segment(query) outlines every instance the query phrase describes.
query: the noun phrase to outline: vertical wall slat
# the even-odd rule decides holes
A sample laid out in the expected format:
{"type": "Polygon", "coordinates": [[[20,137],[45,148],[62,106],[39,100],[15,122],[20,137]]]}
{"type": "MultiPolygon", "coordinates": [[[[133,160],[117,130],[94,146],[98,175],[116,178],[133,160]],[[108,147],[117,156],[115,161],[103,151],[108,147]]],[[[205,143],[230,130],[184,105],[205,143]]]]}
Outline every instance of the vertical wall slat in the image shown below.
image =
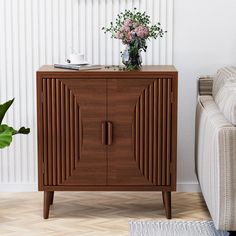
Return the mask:
{"type": "MultiPolygon", "coordinates": [[[[27,135],[27,153],[28,161],[27,159],[28,164],[27,173],[27,179],[31,179],[33,183],[34,182],[36,178],[35,177],[35,162],[31,156],[33,154],[35,154],[35,142],[30,145],[32,138],[32,134],[36,133],[35,132],[35,123],[36,125],[35,119],[36,119],[34,107],[35,107],[36,101],[35,97],[36,95],[35,90],[36,82],[35,78],[30,80],[26,79],[27,91],[31,90],[31,100],[28,93],[27,96],[27,105],[26,103],[27,110],[27,114],[31,113],[32,114],[31,118],[30,116],[25,116],[27,117],[26,122],[31,129],[31,135],[29,135],[27,135]]],[[[34,54],[32,49],[33,47],[33,26],[34,20],[32,14],[33,5],[32,1],[28,0],[26,0],[25,8],[26,20],[26,53],[27,57],[26,70],[27,71],[26,78],[34,78],[35,74],[34,61],[34,54]]]]}
{"type": "Polygon", "coordinates": [[[52,14],[52,26],[53,24],[52,31],[53,42],[52,45],[52,59],[53,63],[55,61],[59,62],[60,61],[60,57],[59,56],[60,50],[57,50],[60,48],[59,43],[60,39],[59,41],[60,35],[59,37],[60,27],[58,23],[59,19],[58,15],[59,9],[59,5],[58,0],[51,0],[52,2],[52,10],[51,8],[52,14]]]}
{"type": "Polygon", "coordinates": [[[58,17],[58,23],[60,27],[59,28],[59,48],[60,48],[59,52],[60,62],[63,62],[67,56],[68,53],[67,52],[68,48],[65,46],[67,45],[66,36],[67,32],[66,27],[66,13],[65,9],[66,1],[64,0],[59,0],[58,2],[59,6],[58,17]]]}
{"type": "Polygon", "coordinates": [[[166,28],[168,32],[166,35],[166,58],[165,60],[167,64],[172,64],[173,62],[173,35],[174,21],[173,17],[174,13],[174,1],[172,0],[167,0],[166,17],[166,28]]]}
{"type": "MultiPolygon", "coordinates": [[[[20,84],[19,78],[14,80],[12,91],[14,91],[14,95],[15,99],[14,104],[15,104],[14,109],[14,123],[17,127],[21,126],[19,117],[20,111],[20,103],[19,99],[20,95],[19,86],[20,88],[19,82],[20,84]]],[[[21,170],[18,168],[21,160],[14,154],[19,153],[21,153],[20,139],[16,138],[14,141],[14,153],[13,157],[14,159],[14,163],[11,169],[15,172],[13,173],[14,179],[13,177],[14,181],[15,182],[21,179],[21,170]]],[[[12,67],[13,73],[12,78],[18,77],[19,73],[19,65],[18,61],[19,55],[19,44],[18,37],[13,37],[12,46],[12,52],[14,52],[13,62],[12,67]]],[[[19,34],[19,25],[18,18],[19,14],[18,9],[18,3],[14,4],[12,4],[12,32],[14,32],[14,35],[18,36],[19,34]]],[[[1,83],[2,85],[2,80],[3,78],[0,73],[1,83]]],[[[36,172],[34,172],[30,174],[34,177],[35,173],[36,172]]],[[[34,163],[33,159],[30,163],[34,163]]],[[[31,166],[32,169],[34,169],[34,166],[31,166]]],[[[2,57],[1,53],[0,52],[0,57],[2,57]]],[[[0,45],[0,51],[2,50],[0,45]]],[[[1,45],[1,41],[0,39],[0,43],[1,45]]],[[[1,91],[0,89],[0,93],[1,95],[1,91]]],[[[10,163],[12,163],[11,161],[10,159],[10,163]]]]}
{"type": "MultiPolygon", "coordinates": [[[[115,53],[113,49],[113,47],[115,43],[117,44],[118,42],[112,39],[111,38],[109,34],[106,34],[106,59],[105,57],[106,64],[110,64],[113,65],[113,54],[115,53]]],[[[108,26],[112,20],[112,13],[113,1],[111,0],[107,0],[106,3],[106,25],[108,26]]],[[[118,57],[118,54],[117,55],[118,57]]]]}
{"type": "Polygon", "coordinates": [[[52,64],[53,59],[52,56],[53,38],[53,32],[52,27],[53,29],[52,20],[52,1],[45,1],[45,19],[44,23],[45,23],[44,27],[45,33],[45,45],[46,63],[48,64],[52,64]]]}
{"type": "MultiPolygon", "coordinates": [[[[103,64],[102,65],[106,64],[106,39],[107,35],[102,32],[102,34],[100,34],[100,48],[99,63],[103,64]]],[[[106,9],[106,0],[100,0],[100,18],[100,27],[102,27],[106,26],[107,22],[106,19],[106,11],[103,10],[106,9]]]]}
{"type": "MultiPolygon", "coordinates": [[[[7,25],[5,14],[5,1],[0,1],[0,29],[2,33],[0,39],[0,58],[1,62],[0,67],[1,84],[0,89],[0,94],[1,102],[5,101],[7,98],[7,91],[6,87],[7,85],[6,62],[6,36],[7,36],[6,31],[6,23],[7,25]],[[1,59],[2,57],[2,61],[1,59]]],[[[7,159],[7,150],[5,149],[6,150],[3,149],[0,153],[0,157],[1,157],[0,161],[1,167],[0,176],[0,180],[1,182],[5,182],[4,176],[7,175],[4,173],[4,169],[6,172],[6,169],[4,163],[7,159]]],[[[20,162],[16,163],[20,166],[20,162]]],[[[8,181],[7,179],[6,183],[8,181]]],[[[21,180],[21,175],[20,178],[21,180]]]]}
{"type": "Polygon", "coordinates": [[[93,63],[93,41],[97,41],[97,38],[94,34],[95,38],[93,38],[93,17],[92,6],[93,8],[92,0],[86,0],[85,7],[85,18],[86,26],[84,34],[85,33],[86,46],[85,50],[87,60],[91,63],[93,63]]]}
{"type": "MultiPolygon", "coordinates": [[[[7,0],[5,5],[6,9],[5,16],[8,22],[10,27],[6,27],[5,29],[6,35],[8,35],[10,36],[8,40],[6,42],[6,49],[7,47],[6,56],[7,62],[6,66],[7,76],[10,76],[8,77],[12,78],[14,72],[12,66],[13,66],[12,63],[10,63],[13,59],[13,50],[12,46],[13,42],[12,21],[12,15],[11,17],[12,11],[11,12],[12,4],[12,0],[9,0],[8,2],[7,0]]],[[[13,177],[14,177],[14,167],[12,170],[9,165],[10,161],[14,161],[14,146],[6,152],[8,157],[6,160],[7,165],[6,165],[5,169],[7,170],[7,176],[6,176],[8,181],[11,182],[13,177]]],[[[7,117],[10,123],[13,123],[14,121],[14,112],[12,116],[8,116],[8,114],[7,113],[7,117]]],[[[12,95],[13,89],[9,89],[11,90],[7,91],[7,95],[13,98],[13,93],[12,95]]],[[[28,155],[25,157],[27,161],[28,155]]],[[[28,174],[27,171],[26,174],[28,174]]]]}
{"type": "MultiPolygon", "coordinates": [[[[148,56],[146,58],[146,63],[150,65],[151,64],[153,64],[153,54],[155,54],[155,53],[152,49],[152,47],[154,40],[147,40],[147,46],[148,46],[147,50],[148,56]]],[[[152,13],[153,5],[153,1],[146,1],[146,12],[148,12],[149,13],[151,17],[150,19],[151,21],[153,17],[152,13]]]]}
{"type": "MultiPolygon", "coordinates": [[[[100,21],[100,14],[101,14],[99,10],[99,4],[100,2],[96,0],[94,0],[93,3],[93,11],[92,13],[93,17],[92,21],[93,20],[93,38],[97,35],[99,35],[101,30],[100,21]]],[[[93,40],[93,48],[92,52],[93,62],[95,64],[99,64],[100,46],[100,37],[98,37],[98,40],[93,40]]]]}
{"type": "MultiPolygon", "coordinates": [[[[27,81],[26,83],[27,74],[26,67],[27,63],[26,46],[27,48],[26,38],[26,34],[25,13],[25,1],[22,1],[19,5],[19,57],[19,61],[20,73],[19,77],[21,78],[20,86],[21,96],[19,97],[21,106],[20,114],[21,120],[24,124],[28,124],[26,123],[27,111],[27,93],[22,91],[27,91],[27,81]]],[[[21,140],[21,145],[22,149],[21,156],[21,160],[22,160],[20,164],[21,174],[21,181],[23,182],[27,181],[27,173],[28,169],[27,156],[27,139],[25,140],[21,140]]],[[[9,36],[6,31],[6,36],[4,37],[9,38],[9,36]]],[[[11,63],[11,62],[7,60],[7,56],[6,59],[7,64],[11,63]]],[[[9,90],[9,86],[7,86],[8,82],[6,85],[6,89],[9,90]]],[[[8,28],[8,26],[9,22],[7,22],[6,28],[8,28]]],[[[8,78],[10,78],[10,74],[7,74],[8,78]]],[[[9,93],[8,91],[6,92],[9,93]]]]}
{"type": "Polygon", "coordinates": [[[73,41],[72,43],[73,35],[73,31],[71,27],[72,25],[72,19],[71,19],[73,14],[71,10],[71,6],[72,0],[68,1],[65,1],[64,6],[66,7],[64,8],[65,14],[64,22],[65,26],[65,49],[66,51],[65,56],[67,57],[72,53],[74,49],[73,48],[73,41]]]}
{"type": "MultiPolygon", "coordinates": [[[[120,50],[120,44],[119,40],[116,41],[118,41],[117,43],[114,39],[113,41],[113,49],[115,53],[114,52],[113,55],[113,64],[115,65],[120,64],[121,58],[119,53],[119,55],[115,52],[119,52],[120,50]]],[[[119,1],[113,0],[113,20],[114,22],[117,17],[117,14],[120,12],[119,1]]]]}

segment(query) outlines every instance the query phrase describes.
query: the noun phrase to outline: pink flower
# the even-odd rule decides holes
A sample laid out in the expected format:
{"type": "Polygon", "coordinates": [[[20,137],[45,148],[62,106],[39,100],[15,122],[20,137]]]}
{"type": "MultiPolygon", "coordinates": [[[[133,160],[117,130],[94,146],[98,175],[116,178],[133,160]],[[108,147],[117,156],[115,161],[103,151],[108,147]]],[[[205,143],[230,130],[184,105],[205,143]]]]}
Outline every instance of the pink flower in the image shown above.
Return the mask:
{"type": "Polygon", "coordinates": [[[132,34],[133,33],[129,32],[127,34],[127,41],[130,42],[132,41],[133,37],[132,38],[132,34]]]}
{"type": "Polygon", "coordinates": [[[123,25],[119,30],[121,32],[123,32],[125,28],[123,25]]]}
{"type": "Polygon", "coordinates": [[[139,26],[138,26],[135,30],[136,35],[141,38],[147,38],[149,34],[149,29],[146,27],[141,25],[139,26]]]}
{"type": "Polygon", "coordinates": [[[126,26],[124,28],[125,33],[126,32],[130,32],[130,27],[126,26]]]}
{"type": "Polygon", "coordinates": [[[115,38],[120,39],[121,39],[121,32],[119,31],[117,31],[115,35],[115,38]]]}
{"type": "Polygon", "coordinates": [[[135,21],[134,20],[133,27],[136,28],[140,25],[139,22],[135,21]]]}
{"type": "Polygon", "coordinates": [[[122,26],[119,30],[121,32],[130,32],[130,27],[126,26],[122,26]]]}
{"type": "Polygon", "coordinates": [[[132,26],[133,22],[134,21],[130,19],[126,19],[124,23],[125,28],[126,27],[128,27],[132,26]]]}

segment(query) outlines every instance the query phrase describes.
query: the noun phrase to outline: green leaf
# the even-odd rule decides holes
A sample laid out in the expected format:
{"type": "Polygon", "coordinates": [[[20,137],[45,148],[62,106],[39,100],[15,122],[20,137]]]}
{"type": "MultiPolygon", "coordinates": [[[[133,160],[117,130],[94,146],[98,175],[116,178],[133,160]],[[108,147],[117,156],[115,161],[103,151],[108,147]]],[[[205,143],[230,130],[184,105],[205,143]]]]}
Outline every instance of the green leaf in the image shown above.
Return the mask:
{"type": "Polygon", "coordinates": [[[13,134],[29,134],[30,132],[30,128],[21,127],[16,133],[13,134]]]}
{"type": "Polygon", "coordinates": [[[14,99],[13,99],[11,100],[10,100],[3,104],[0,104],[0,124],[1,124],[3,119],[5,115],[5,114],[14,101],[14,99]]]}
{"type": "Polygon", "coordinates": [[[16,130],[13,128],[5,124],[1,124],[3,125],[0,125],[0,149],[6,147],[10,145],[12,141],[12,136],[18,134],[28,134],[30,133],[30,129],[28,128],[22,127],[18,130],[16,130]]]}
{"type": "Polygon", "coordinates": [[[14,129],[13,128],[6,125],[0,125],[0,149],[4,148],[10,145],[12,141],[12,137],[14,129]]]}

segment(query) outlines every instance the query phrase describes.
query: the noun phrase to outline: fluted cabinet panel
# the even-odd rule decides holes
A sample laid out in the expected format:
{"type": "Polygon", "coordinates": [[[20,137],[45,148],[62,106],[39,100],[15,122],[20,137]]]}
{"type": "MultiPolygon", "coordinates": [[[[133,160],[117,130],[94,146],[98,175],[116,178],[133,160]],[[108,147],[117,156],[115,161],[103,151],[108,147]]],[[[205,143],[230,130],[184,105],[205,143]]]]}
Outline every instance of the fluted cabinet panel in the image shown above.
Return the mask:
{"type": "Polygon", "coordinates": [[[43,97],[42,101],[43,109],[43,133],[44,141],[43,145],[44,173],[44,185],[56,185],[61,184],[71,176],[77,165],[77,163],[80,157],[81,138],[81,117],[80,110],[75,97],[71,90],[60,81],[56,79],[44,79],[43,84],[43,97]]]}
{"type": "MultiPolygon", "coordinates": [[[[12,184],[12,191],[16,185],[27,186],[27,190],[37,189],[37,163],[36,159],[37,145],[36,120],[35,71],[42,65],[63,62],[71,52],[80,52],[85,53],[87,62],[98,64],[121,64],[120,52],[125,47],[118,40],[110,39],[109,35],[102,32],[101,27],[109,25],[110,21],[114,20],[120,11],[137,7],[138,10],[145,11],[150,15],[153,22],[161,21],[163,28],[169,32],[162,40],[149,41],[147,53],[143,54],[143,64],[172,64],[173,0],[33,0],[0,0],[0,103],[15,96],[15,102],[4,121],[16,127],[23,125],[31,127],[31,135],[15,137],[11,147],[0,151],[0,190],[4,190],[6,185],[12,184]]],[[[58,151],[54,144],[53,149],[55,163],[58,151]]],[[[59,98],[52,103],[56,107],[61,102],[59,98]]],[[[56,176],[51,181],[61,181],[60,177],[56,176]]],[[[56,83],[54,87],[54,92],[60,89],[56,83]]],[[[148,151],[148,147],[144,150],[140,150],[145,155],[148,151]]],[[[70,94],[66,94],[69,103],[71,99],[70,94]]],[[[52,133],[59,128],[52,126],[52,133]]],[[[144,120],[151,117],[143,117],[144,120]]],[[[73,151],[73,144],[70,144],[73,151]]]]}
{"type": "Polygon", "coordinates": [[[144,90],[142,92],[134,108],[134,123],[133,127],[134,143],[134,158],[143,176],[155,185],[171,185],[170,174],[170,165],[169,165],[171,158],[171,124],[172,110],[171,106],[172,102],[171,100],[172,86],[171,79],[158,79],[153,82],[144,90]]]}

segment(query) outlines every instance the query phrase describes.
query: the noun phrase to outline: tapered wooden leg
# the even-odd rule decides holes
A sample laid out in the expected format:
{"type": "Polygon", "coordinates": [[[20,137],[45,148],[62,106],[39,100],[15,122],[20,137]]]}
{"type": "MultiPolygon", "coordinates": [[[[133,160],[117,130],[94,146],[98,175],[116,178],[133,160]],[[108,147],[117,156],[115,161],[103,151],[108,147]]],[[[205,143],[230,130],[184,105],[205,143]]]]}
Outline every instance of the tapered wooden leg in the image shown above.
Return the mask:
{"type": "Polygon", "coordinates": [[[166,218],[169,219],[171,219],[172,215],[171,217],[171,192],[167,191],[163,191],[165,192],[162,192],[163,202],[166,214],[166,218]]]}
{"type": "Polygon", "coordinates": [[[50,205],[52,205],[54,200],[54,191],[50,192],[50,205]]]}
{"type": "Polygon", "coordinates": [[[52,193],[54,192],[48,191],[44,191],[44,204],[43,215],[44,219],[48,219],[49,213],[50,204],[52,200],[52,193]]]}

